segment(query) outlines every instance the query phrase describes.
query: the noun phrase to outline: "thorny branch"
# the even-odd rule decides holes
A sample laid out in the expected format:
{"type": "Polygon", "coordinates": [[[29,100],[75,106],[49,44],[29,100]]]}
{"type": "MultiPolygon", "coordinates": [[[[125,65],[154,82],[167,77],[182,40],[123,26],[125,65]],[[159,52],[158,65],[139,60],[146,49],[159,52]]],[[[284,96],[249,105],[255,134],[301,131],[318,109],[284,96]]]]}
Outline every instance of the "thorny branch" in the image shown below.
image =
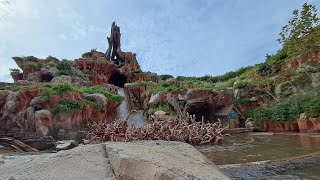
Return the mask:
{"type": "Polygon", "coordinates": [[[213,123],[195,122],[195,116],[189,116],[185,119],[181,120],[175,119],[170,119],[166,121],[161,121],[155,122],[145,125],[142,127],[136,127],[132,125],[129,128],[127,119],[118,121],[109,124],[101,122],[95,122],[89,126],[89,130],[87,134],[87,139],[91,141],[117,141],[126,142],[138,140],[156,140],[177,141],[189,143],[193,145],[210,144],[217,144],[221,143],[223,138],[222,131],[224,130],[220,121],[213,123]]]}

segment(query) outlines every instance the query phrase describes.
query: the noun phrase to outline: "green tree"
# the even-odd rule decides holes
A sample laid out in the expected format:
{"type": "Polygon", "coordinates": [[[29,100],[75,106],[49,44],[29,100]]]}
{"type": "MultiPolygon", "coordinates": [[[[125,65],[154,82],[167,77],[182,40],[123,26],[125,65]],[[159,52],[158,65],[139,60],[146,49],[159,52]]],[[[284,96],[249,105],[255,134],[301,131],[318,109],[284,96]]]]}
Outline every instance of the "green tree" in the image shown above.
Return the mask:
{"type": "Polygon", "coordinates": [[[297,43],[301,38],[310,33],[313,32],[314,28],[320,24],[320,20],[317,16],[317,10],[315,6],[310,4],[304,3],[301,10],[295,9],[293,12],[293,17],[289,20],[288,24],[283,27],[281,32],[279,33],[280,37],[278,40],[280,43],[286,45],[292,43],[297,43]]]}

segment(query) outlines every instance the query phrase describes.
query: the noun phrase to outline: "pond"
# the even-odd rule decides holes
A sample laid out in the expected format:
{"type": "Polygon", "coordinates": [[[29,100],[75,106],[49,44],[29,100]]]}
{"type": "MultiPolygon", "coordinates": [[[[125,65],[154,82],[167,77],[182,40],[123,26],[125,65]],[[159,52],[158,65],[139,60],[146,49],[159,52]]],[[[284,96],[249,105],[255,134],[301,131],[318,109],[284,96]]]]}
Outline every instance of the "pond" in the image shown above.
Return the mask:
{"type": "Polygon", "coordinates": [[[239,134],[228,137],[225,137],[223,145],[219,147],[215,146],[207,146],[197,147],[198,150],[211,160],[217,165],[246,163],[250,162],[270,160],[276,160],[286,158],[302,156],[303,155],[320,151],[320,135],[298,134],[287,134],[259,133],[251,133],[247,134],[239,134]]]}
{"type": "Polygon", "coordinates": [[[287,133],[250,133],[248,134],[241,134],[233,135],[229,137],[225,137],[223,145],[219,146],[208,145],[195,147],[218,166],[226,175],[232,179],[256,180],[259,179],[289,179],[320,180],[320,134],[287,133]]]}

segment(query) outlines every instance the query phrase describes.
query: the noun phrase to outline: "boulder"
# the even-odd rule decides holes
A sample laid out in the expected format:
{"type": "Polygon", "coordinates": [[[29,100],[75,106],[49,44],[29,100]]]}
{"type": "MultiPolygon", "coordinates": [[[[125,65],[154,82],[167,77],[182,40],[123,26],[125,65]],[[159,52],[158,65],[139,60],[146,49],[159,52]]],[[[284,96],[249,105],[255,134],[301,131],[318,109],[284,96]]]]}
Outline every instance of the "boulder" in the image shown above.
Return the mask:
{"type": "Polygon", "coordinates": [[[102,94],[97,93],[93,94],[84,94],[85,98],[88,98],[92,100],[97,103],[102,104],[104,106],[106,106],[108,102],[108,99],[102,94]]]}
{"type": "Polygon", "coordinates": [[[87,86],[91,85],[90,81],[87,79],[76,76],[72,76],[60,75],[62,76],[57,76],[52,79],[51,82],[54,83],[67,83],[77,86],[87,86]]]}
{"type": "Polygon", "coordinates": [[[51,113],[49,110],[41,109],[43,110],[36,111],[34,117],[35,117],[35,121],[36,131],[41,133],[41,134],[45,136],[49,134],[50,130],[52,130],[53,126],[52,114],[51,113]]]}
{"type": "Polygon", "coordinates": [[[30,106],[34,108],[41,109],[44,103],[45,103],[50,99],[46,96],[38,96],[34,98],[33,98],[30,103],[30,106]]]}
{"type": "Polygon", "coordinates": [[[160,94],[158,93],[156,94],[151,95],[150,99],[148,104],[151,105],[155,105],[159,103],[160,101],[160,94]]]}
{"type": "Polygon", "coordinates": [[[161,110],[157,110],[154,114],[149,117],[149,121],[150,120],[154,122],[161,121],[171,121],[176,119],[178,117],[171,115],[170,115],[166,112],[161,110]]]}
{"type": "Polygon", "coordinates": [[[16,178],[26,180],[107,180],[115,180],[117,179],[113,173],[112,168],[105,155],[105,151],[101,145],[88,145],[84,146],[80,146],[67,151],[59,151],[58,153],[54,153],[37,155],[19,156],[15,156],[4,161],[4,164],[1,164],[0,173],[0,179],[7,180],[10,178],[16,178]]]}
{"type": "Polygon", "coordinates": [[[107,90],[113,93],[117,94],[118,92],[118,87],[114,85],[110,84],[103,84],[102,86],[107,90]]]}
{"type": "Polygon", "coordinates": [[[157,180],[166,180],[173,179],[177,180],[196,179],[201,180],[215,179],[219,180],[228,179],[214,164],[192,146],[186,143],[162,141],[138,141],[136,142],[124,142],[126,143],[113,142],[105,143],[105,148],[110,162],[114,169],[113,168],[115,174],[118,179],[143,180],[148,180],[152,179],[157,180]]]}
{"type": "Polygon", "coordinates": [[[57,146],[56,145],[56,150],[60,151],[61,150],[68,150],[78,146],[78,143],[76,141],[72,140],[63,140],[65,141],[60,141],[56,142],[57,146]]]}

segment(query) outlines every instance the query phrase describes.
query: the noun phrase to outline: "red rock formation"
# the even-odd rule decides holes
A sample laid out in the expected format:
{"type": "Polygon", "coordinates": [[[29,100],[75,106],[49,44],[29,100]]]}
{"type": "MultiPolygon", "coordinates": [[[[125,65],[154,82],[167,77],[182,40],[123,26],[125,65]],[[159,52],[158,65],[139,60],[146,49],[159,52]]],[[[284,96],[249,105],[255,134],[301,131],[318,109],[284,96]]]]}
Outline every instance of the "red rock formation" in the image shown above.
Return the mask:
{"type": "Polygon", "coordinates": [[[11,72],[11,75],[13,79],[15,82],[19,80],[23,80],[23,73],[17,72],[11,72]]]}
{"type": "Polygon", "coordinates": [[[284,122],[270,121],[266,121],[261,124],[261,127],[262,131],[269,132],[319,132],[320,130],[320,119],[313,119],[309,120],[305,119],[300,119],[296,122],[284,122]]]}
{"type": "Polygon", "coordinates": [[[147,95],[146,92],[147,91],[151,89],[151,86],[146,85],[142,85],[140,86],[125,86],[124,90],[129,111],[130,110],[142,110],[146,108],[146,104],[149,99],[150,99],[150,95],[147,95]]]}
{"type": "Polygon", "coordinates": [[[61,95],[50,95],[48,98],[39,96],[41,89],[35,89],[33,90],[21,90],[17,92],[13,92],[2,90],[0,94],[5,100],[1,103],[0,111],[2,116],[0,118],[1,129],[8,131],[31,131],[36,130],[40,132],[44,135],[46,135],[56,129],[60,129],[60,128],[68,130],[77,129],[85,126],[88,122],[99,121],[111,121],[112,115],[120,104],[119,102],[106,102],[102,109],[95,109],[91,106],[87,105],[80,110],[70,113],[63,113],[55,116],[51,114],[51,109],[55,107],[63,100],[70,100],[80,102],[85,101],[79,93],[73,92],[68,92],[61,95]]]}
{"type": "Polygon", "coordinates": [[[284,61],[281,65],[281,69],[282,71],[288,68],[298,69],[302,65],[307,63],[308,62],[314,62],[319,64],[320,62],[320,48],[319,48],[314,51],[313,52],[304,54],[293,58],[289,60],[284,61]]]}
{"type": "Polygon", "coordinates": [[[32,99],[33,99],[40,94],[42,90],[40,89],[36,89],[32,90],[20,90],[19,93],[18,100],[19,104],[17,110],[16,108],[17,112],[20,111],[27,109],[29,106],[30,108],[30,103],[32,99]]]}
{"type": "Polygon", "coordinates": [[[126,72],[130,73],[131,71],[136,69],[140,69],[140,65],[138,63],[136,59],[136,55],[134,53],[128,52],[122,52],[122,56],[124,57],[125,64],[126,65],[121,68],[121,72],[126,72]]]}
{"type": "Polygon", "coordinates": [[[75,68],[83,72],[88,72],[93,75],[90,76],[90,78],[91,82],[96,85],[100,85],[108,82],[112,74],[119,73],[119,71],[116,65],[111,61],[103,60],[99,61],[91,59],[83,58],[81,58],[75,61],[75,68]]]}
{"type": "Polygon", "coordinates": [[[134,73],[136,74],[132,74],[130,77],[130,82],[146,81],[158,82],[159,81],[159,77],[155,74],[151,73],[134,73]]]}
{"type": "Polygon", "coordinates": [[[320,119],[314,119],[310,120],[304,119],[299,119],[298,122],[298,124],[300,132],[319,132],[320,130],[319,126],[320,122],[320,119]]]}

